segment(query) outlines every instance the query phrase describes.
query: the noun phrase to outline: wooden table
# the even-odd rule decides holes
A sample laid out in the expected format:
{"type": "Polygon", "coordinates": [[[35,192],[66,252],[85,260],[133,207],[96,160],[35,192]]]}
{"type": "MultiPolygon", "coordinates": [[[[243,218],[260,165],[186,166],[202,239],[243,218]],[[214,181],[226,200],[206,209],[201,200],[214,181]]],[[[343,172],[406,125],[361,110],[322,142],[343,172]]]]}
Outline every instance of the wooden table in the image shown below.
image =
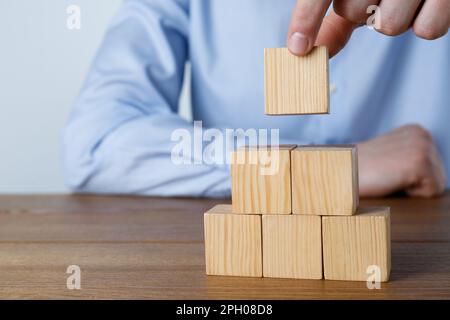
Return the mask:
{"type": "Polygon", "coordinates": [[[221,201],[217,200],[90,196],[0,196],[0,298],[82,298],[207,299],[381,299],[450,298],[450,192],[445,197],[428,200],[397,198],[361,201],[365,205],[388,205],[392,207],[392,267],[391,282],[382,285],[381,290],[368,290],[365,282],[341,282],[337,281],[215,277],[206,277],[204,271],[203,212],[221,201]],[[67,290],[66,285],[66,270],[69,265],[78,265],[81,269],[81,290],[67,290]]]}

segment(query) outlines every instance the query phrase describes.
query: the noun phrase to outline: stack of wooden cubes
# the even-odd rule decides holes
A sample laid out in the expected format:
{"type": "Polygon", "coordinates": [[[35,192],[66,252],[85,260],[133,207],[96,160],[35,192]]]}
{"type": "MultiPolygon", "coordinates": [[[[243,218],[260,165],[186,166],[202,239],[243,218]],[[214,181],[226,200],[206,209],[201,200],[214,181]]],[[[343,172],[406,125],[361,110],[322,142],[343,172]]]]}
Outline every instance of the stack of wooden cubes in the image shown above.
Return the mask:
{"type": "MultiPolygon", "coordinates": [[[[231,168],[232,182],[232,205],[219,205],[204,214],[206,273],[210,275],[311,279],[367,281],[369,267],[376,266],[380,271],[380,281],[388,281],[390,272],[390,211],[388,207],[360,207],[358,191],[358,163],[356,147],[351,145],[327,146],[307,146],[285,145],[275,146],[243,147],[233,152],[231,168]]],[[[283,79],[273,80],[268,62],[276,64],[277,60],[269,60],[266,52],[266,105],[274,102],[270,81],[280,84],[283,79]]],[[[314,61],[311,56],[304,58],[292,57],[284,50],[281,56],[286,55],[292,60],[298,73],[304,74],[305,58],[315,64],[328,64],[328,57],[314,61]]],[[[283,111],[278,107],[280,114],[293,113],[301,114],[308,113],[301,106],[313,104],[314,110],[323,111],[329,107],[319,107],[311,101],[327,101],[323,99],[313,99],[305,105],[299,102],[291,104],[298,110],[283,111]]],[[[328,82],[328,67],[322,68],[326,74],[325,82],[328,82]]],[[[268,49],[280,54],[281,49],[268,49]]],[[[326,93],[321,88],[318,96],[326,93]]],[[[278,63],[286,69],[286,63],[278,63]]],[[[324,52],[316,50],[314,54],[324,52]]],[[[288,102],[278,104],[286,106],[288,102]]]]}

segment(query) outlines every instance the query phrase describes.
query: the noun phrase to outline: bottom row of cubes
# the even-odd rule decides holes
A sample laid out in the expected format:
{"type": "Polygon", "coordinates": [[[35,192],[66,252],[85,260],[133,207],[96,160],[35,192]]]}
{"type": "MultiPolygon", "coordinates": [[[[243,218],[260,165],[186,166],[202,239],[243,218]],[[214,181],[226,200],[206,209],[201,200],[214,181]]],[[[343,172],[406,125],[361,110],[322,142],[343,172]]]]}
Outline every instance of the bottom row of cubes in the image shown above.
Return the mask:
{"type": "Polygon", "coordinates": [[[388,281],[391,261],[390,240],[390,218],[389,207],[360,208],[355,216],[278,215],[252,215],[232,214],[231,205],[219,205],[204,214],[206,273],[210,275],[309,279],[321,279],[359,281],[366,281],[373,271],[378,270],[379,281],[388,281]]]}

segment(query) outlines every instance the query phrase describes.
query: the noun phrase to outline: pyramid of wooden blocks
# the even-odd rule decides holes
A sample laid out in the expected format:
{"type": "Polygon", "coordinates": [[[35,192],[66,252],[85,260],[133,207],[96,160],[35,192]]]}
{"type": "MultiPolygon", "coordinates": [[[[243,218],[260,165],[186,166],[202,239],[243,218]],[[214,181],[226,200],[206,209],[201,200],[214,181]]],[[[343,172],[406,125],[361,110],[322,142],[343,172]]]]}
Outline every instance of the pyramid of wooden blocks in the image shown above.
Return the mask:
{"type": "Polygon", "coordinates": [[[353,146],[281,146],[277,147],[249,147],[239,149],[232,154],[232,205],[218,205],[204,215],[206,274],[213,275],[305,279],[320,279],[358,281],[366,281],[375,267],[379,269],[379,281],[388,281],[390,272],[390,208],[358,208],[357,149],[353,146]]]}
{"type": "Polygon", "coordinates": [[[277,48],[265,49],[265,113],[269,115],[321,114],[329,113],[329,98],[328,53],[327,48],[322,46],[314,48],[311,53],[304,57],[299,57],[291,54],[287,48],[277,48]]]}

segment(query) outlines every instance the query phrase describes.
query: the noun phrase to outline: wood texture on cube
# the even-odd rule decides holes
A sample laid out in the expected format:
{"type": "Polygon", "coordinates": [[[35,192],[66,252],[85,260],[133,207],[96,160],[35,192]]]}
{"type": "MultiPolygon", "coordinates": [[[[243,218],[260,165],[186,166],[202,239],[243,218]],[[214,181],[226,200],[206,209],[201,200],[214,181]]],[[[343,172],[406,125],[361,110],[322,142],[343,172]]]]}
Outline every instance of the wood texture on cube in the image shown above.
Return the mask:
{"type": "Polygon", "coordinates": [[[322,217],[323,247],[324,273],[325,279],[336,280],[361,281],[367,281],[370,274],[367,269],[371,266],[380,266],[380,281],[385,282],[389,280],[391,265],[390,219],[390,209],[387,207],[360,208],[355,216],[330,216],[322,217]]]}
{"type": "Polygon", "coordinates": [[[205,249],[206,273],[208,275],[240,276],[253,277],[262,277],[262,254],[261,231],[261,216],[257,215],[237,215],[231,214],[231,205],[220,205],[215,207],[204,215],[205,249]]]}
{"type": "Polygon", "coordinates": [[[265,49],[265,113],[269,115],[312,114],[324,114],[329,113],[329,85],[328,64],[329,60],[327,48],[323,46],[312,49],[311,53],[303,57],[299,57],[291,54],[287,48],[275,48],[265,49]]]}
{"type": "Polygon", "coordinates": [[[323,279],[322,264],[322,249],[321,216],[295,215],[264,215],[262,219],[263,231],[263,277],[285,278],[308,279],[323,279]]]}
{"type": "Polygon", "coordinates": [[[359,203],[357,150],[355,146],[301,146],[291,151],[292,189],[292,209],[294,214],[333,215],[351,215],[355,213],[359,203]]]}
{"type": "Polygon", "coordinates": [[[291,201],[291,186],[290,151],[296,146],[286,145],[270,148],[260,148],[252,147],[240,148],[232,153],[232,163],[231,167],[232,185],[232,205],[233,213],[240,214],[292,214],[291,201]]]}

